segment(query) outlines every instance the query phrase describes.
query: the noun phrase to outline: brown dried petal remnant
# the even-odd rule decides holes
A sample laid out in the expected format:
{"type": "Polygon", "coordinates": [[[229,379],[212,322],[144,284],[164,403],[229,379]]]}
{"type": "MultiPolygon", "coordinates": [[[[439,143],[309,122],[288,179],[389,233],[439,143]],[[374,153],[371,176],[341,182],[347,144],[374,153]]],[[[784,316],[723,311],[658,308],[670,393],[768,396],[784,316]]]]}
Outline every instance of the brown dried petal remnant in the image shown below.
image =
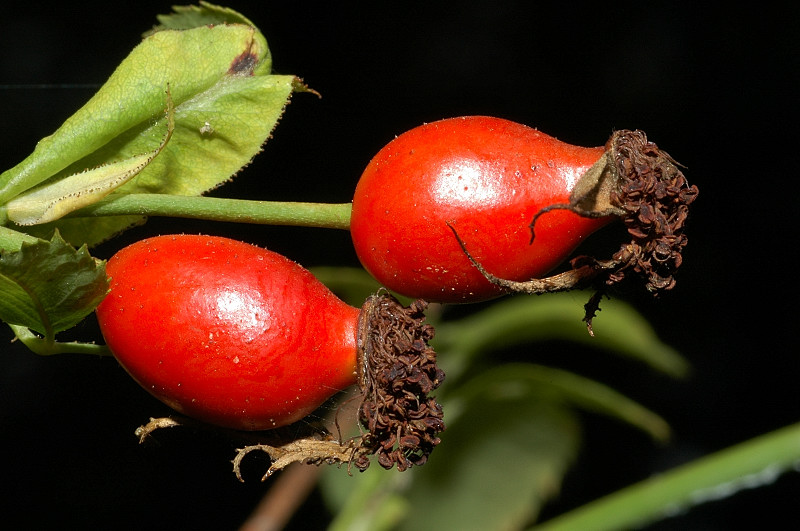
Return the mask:
{"type": "Polygon", "coordinates": [[[647,139],[643,132],[622,130],[613,134],[607,145],[607,149],[611,154],[617,175],[618,186],[611,198],[612,203],[624,210],[623,220],[632,239],[630,244],[622,246],[612,259],[620,262],[620,266],[608,276],[607,283],[611,284],[622,281],[629,269],[647,278],[646,288],[655,294],[673,288],[675,284],[674,274],[683,261],[681,253],[687,242],[687,238],[683,231],[690,204],[697,198],[698,190],[696,186],[689,186],[685,177],[671,157],[647,139]]]}
{"type": "Polygon", "coordinates": [[[405,308],[394,298],[386,294],[371,296],[363,307],[359,342],[363,351],[360,369],[360,384],[364,398],[359,411],[359,420],[366,431],[350,463],[363,471],[368,467],[370,454],[377,455],[378,463],[387,470],[395,466],[401,471],[426,462],[431,452],[441,442],[437,435],[445,429],[442,408],[429,393],[436,389],[444,379],[444,373],[436,366],[436,354],[428,344],[434,333],[433,327],[424,323],[426,302],[419,299],[405,308]]]}

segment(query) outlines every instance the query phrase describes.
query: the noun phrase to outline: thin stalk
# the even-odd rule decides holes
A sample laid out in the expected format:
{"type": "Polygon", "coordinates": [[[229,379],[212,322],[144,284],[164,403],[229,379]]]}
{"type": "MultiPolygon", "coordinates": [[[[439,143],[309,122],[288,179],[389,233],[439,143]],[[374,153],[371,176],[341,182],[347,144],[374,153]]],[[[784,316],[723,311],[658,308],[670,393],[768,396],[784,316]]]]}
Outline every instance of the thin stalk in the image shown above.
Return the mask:
{"type": "Polygon", "coordinates": [[[111,353],[107,346],[93,343],[69,342],[59,342],[40,337],[36,335],[27,328],[22,326],[9,324],[17,339],[29,348],[33,353],[43,356],[47,356],[61,354],[87,354],[101,356],[110,356],[111,353]]]}
{"type": "Polygon", "coordinates": [[[653,521],[684,512],[693,506],[707,502],[726,498],[742,490],[771,484],[781,474],[796,468],[800,462],[800,423],[755,438],[697,460],[604,497],[533,528],[534,531],[580,531],[629,529],[639,527],[653,521]]]}
{"type": "Polygon", "coordinates": [[[199,219],[214,221],[274,225],[285,225],[349,230],[351,203],[319,203],[260,201],[196,196],[179,196],[167,194],[120,194],[107,197],[93,204],[71,213],[69,217],[109,216],[130,215],[159,216],[199,219]]]}

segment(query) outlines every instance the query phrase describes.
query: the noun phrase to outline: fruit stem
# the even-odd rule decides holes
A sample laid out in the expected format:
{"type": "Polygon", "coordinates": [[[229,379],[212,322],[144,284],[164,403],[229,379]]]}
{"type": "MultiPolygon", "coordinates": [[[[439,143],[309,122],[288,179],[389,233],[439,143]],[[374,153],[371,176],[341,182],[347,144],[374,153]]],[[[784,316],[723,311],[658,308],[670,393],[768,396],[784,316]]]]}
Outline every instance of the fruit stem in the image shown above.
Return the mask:
{"type": "Polygon", "coordinates": [[[194,196],[183,196],[167,194],[115,194],[86,207],[72,212],[69,217],[90,217],[128,215],[163,216],[226,222],[342,229],[349,230],[351,204],[263,201],[194,196]]]}

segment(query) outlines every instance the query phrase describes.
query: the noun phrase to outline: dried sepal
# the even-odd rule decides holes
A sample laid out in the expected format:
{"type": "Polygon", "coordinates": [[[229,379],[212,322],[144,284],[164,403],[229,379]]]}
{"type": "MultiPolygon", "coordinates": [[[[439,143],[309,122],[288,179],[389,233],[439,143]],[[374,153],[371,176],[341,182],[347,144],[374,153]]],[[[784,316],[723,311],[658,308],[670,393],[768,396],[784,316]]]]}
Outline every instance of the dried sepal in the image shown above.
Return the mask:
{"type": "Polygon", "coordinates": [[[569,210],[583,217],[592,218],[598,218],[610,216],[621,216],[625,214],[624,210],[614,203],[613,199],[618,191],[619,183],[610,152],[606,151],[582,176],[578,181],[570,194],[569,202],[550,205],[539,210],[534,216],[529,226],[531,231],[531,244],[535,239],[535,226],[540,216],[548,212],[556,210],[569,210]]]}
{"type": "Polygon", "coordinates": [[[448,224],[462,250],[475,268],[491,283],[509,292],[514,292],[539,295],[546,293],[553,293],[591,287],[596,278],[609,271],[613,270],[619,266],[620,262],[614,259],[601,261],[588,257],[580,257],[572,261],[572,268],[561,273],[539,279],[532,279],[525,281],[516,281],[500,278],[488,272],[477,259],[472,256],[466,244],[461,238],[452,224],[448,224]]]}
{"type": "Polygon", "coordinates": [[[177,427],[185,424],[177,418],[173,417],[165,417],[155,418],[151,417],[148,423],[135,429],[135,434],[139,439],[140,444],[144,444],[152,435],[155,431],[159,429],[177,427]]]}
{"type": "Polygon", "coordinates": [[[261,451],[268,454],[272,462],[262,479],[264,481],[276,472],[295,462],[318,465],[325,464],[335,464],[349,462],[352,458],[357,447],[356,443],[352,440],[341,443],[334,440],[320,440],[308,438],[295,440],[280,446],[273,446],[265,444],[250,445],[237,450],[237,454],[233,461],[234,472],[238,480],[244,482],[241,472],[241,462],[251,451],[261,451]]]}
{"type": "Polygon", "coordinates": [[[606,272],[605,283],[611,285],[622,281],[631,271],[646,279],[646,289],[655,294],[673,288],[675,284],[674,274],[683,262],[681,253],[687,242],[687,238],[683,231],[690,205],[697,198],[698,190],[696,186],[690,186],[675,160],[654,143],[649,142],[643,131],[620,130],[614,133],[607,143],[605,153],[579,180],[571,194],[569,203],[548,206],[537,213],[531,223],[532,241],[535,237],[535,223],[539,216],[546,212],[558,209],[565,209],[584,217],[601,217],[612,215],[622,219],[632,240],[622,246],[611,258],[617,264],[606,272]]]}

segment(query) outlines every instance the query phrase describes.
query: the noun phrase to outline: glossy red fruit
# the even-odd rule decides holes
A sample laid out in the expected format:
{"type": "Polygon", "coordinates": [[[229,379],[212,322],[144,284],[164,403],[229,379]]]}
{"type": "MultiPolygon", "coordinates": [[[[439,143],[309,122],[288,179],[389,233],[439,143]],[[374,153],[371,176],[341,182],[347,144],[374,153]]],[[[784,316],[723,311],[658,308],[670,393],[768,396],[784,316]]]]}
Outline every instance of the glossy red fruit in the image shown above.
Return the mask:
{"type": "Polygon", "coordinates": [[[474,302],[492,298],[502,294],[470,262],[447,223],[453,226],[473,257],[498,278],[521,281],[540,277],[565,260],[584,238],[613,219],[583,217],[564,209],[545,213],[536,220],[536,237],[532,244],[529,225],[537,212],[550,205],[567,203],[577,180],[604,154],[604,147],[585,148],[569,145],[529,127],[503,119],[479,116],[445,119],[417,127],[392,140],[370,161],[357,186],[352,205],[351,232],[355,250],[364,267],[387,288],[407,296],[442,302],[474,302]]]}
{"type": "Polygon", "coordinates": [[[292,423],[308,415],[335,392],[356,383],[358,310],[339,300],[308,271],[279,254],[238,241],[212,236],[177,235],[151,238],[122,249],[107,262],[107,273],[111,278],[111,292],[96,309],[100,326],[110,350],[136,381],[157,398],[187,416],[229,428],[248,430],[268,429],[292,423]]]}

